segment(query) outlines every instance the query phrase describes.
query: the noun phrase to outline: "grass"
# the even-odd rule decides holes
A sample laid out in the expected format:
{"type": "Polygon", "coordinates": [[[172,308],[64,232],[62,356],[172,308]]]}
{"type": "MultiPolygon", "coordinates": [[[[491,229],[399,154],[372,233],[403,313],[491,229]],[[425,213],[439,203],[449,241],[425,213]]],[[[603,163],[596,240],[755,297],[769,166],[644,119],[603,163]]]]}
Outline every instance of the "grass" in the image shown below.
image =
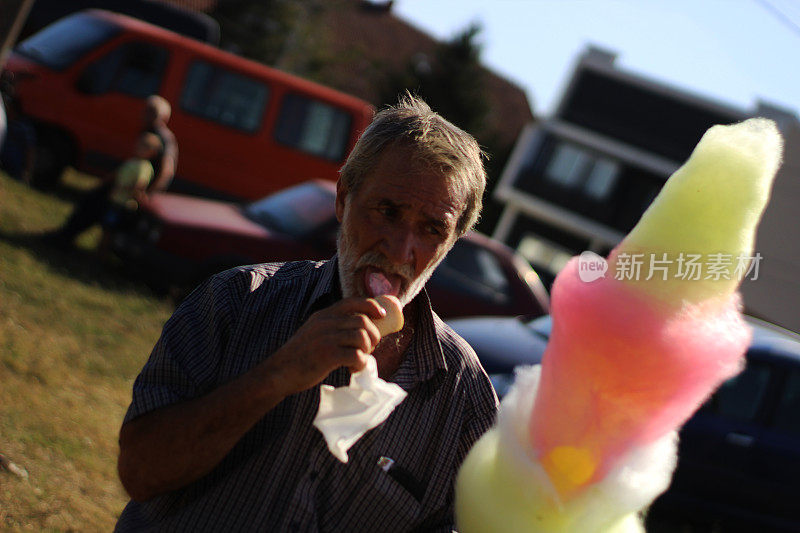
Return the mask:
{"type": "Polygon", "coordinates": [[[63,251],[40,244],[34,235],[57,226],[68,216],[77,193],[96,184],[96,179],[68,171],[61,188],[44,194],[0,174],[0,452],[29,473],[27,480],[0,470],[0,531],[110,531],[127,499],[116,477],[117,432],[130,398],[131,385],[172,310],[171,304],[125,276],[120,266],[100,259],[93,251],[100,234],[96,228],[81,237],[75,250],[63,251]]]}

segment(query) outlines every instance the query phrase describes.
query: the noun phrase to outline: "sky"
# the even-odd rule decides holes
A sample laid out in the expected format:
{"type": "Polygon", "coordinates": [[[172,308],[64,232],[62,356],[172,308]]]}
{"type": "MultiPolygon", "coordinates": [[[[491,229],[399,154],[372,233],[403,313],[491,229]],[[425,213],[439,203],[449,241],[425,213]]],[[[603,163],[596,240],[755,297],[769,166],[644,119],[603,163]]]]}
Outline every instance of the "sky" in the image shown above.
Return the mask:
{"type": "Polygon", "coordinates": [[[616,53],[617,66],[674,87],[751,112],[760,100],[800,114],[800,0],[395,0],[393,8],[395,14],[439,39],[448,39],[475,21],[482,25],[481,39],[483,64],[524,88],[536,116],[546,116],[554,110],[579,55],[591,44],[616,53]]]}

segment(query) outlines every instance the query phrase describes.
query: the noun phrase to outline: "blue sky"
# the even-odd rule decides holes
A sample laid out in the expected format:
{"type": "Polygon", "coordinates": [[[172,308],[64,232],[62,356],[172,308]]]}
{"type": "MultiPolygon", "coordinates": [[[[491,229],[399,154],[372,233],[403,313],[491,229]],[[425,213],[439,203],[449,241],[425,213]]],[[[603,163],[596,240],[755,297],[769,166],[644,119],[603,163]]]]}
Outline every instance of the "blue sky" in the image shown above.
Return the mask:
{"type": "Polygon", "coordinates": [[[547,115],[555,106],[577,56],[591,43],[617,53],[619,66],[676,87],[751,111],[759,98],[800,115],[800,0],[408,0],[394,0],[394,13],[440,39],[449,38],[472,22],[482,23],[483,61],[494,70],[519,84],[527,93],[536,114],[547,115]]]}

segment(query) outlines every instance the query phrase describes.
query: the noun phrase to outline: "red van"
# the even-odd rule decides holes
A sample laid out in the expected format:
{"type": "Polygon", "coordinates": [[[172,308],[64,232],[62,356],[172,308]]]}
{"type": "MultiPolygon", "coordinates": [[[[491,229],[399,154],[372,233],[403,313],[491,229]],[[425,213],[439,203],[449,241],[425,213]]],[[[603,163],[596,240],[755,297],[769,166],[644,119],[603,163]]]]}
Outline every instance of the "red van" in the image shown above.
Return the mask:
{"type": "Polygon", "coordinates": [[[180,155],[173,190],[223,198],[252,200],[309,178],[336,179],[337,172],[361,132],[371,120],[374,109],[365,101],[227,52],[133,18],[101,10],[86,10],[64,18],[18,44],[6,67],[12,74],[22,111],[37,124],[39,177],[57,179],[66,164],[94,174],[108,170],[130,156],[132,144],[141,128],[145,97],[159,93],[174,106],[169,126],[177,137],[180,155]]]}

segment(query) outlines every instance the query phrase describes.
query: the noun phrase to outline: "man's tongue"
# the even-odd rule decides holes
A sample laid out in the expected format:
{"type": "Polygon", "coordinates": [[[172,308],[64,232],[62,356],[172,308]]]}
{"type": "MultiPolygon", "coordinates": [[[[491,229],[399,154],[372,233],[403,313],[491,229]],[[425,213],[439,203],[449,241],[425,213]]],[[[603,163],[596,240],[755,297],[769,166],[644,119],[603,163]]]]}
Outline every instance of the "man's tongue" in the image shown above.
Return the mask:
{"type": "Polygon", "coordinates": [[[374,297],[382,295],[391,295],[398,296],[400,286],[399,279],[394,275],[387,276],[381,271],[372,267],[368,267],[365,271],[365,286],[370,296],[374,297]]]}

